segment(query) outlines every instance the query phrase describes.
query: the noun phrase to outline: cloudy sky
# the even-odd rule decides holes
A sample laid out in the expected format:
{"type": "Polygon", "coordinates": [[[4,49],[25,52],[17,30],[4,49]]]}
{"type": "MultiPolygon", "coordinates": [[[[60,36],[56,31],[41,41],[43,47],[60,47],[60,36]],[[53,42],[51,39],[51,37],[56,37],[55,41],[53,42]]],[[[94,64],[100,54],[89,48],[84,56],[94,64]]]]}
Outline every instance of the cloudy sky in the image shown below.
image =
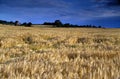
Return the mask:
{"type": "Polygon", "coordinates": [[[120,0],[0,0],[0,19],[2,20],[13,21],[18,20],[21,22],[27,22],[38,23],[49,22],[53,22],[58,19],[62,21],[64,23],[68,23],[81,25],[86,24],[101,25],[105,27],[120,27],[120,0]]]}

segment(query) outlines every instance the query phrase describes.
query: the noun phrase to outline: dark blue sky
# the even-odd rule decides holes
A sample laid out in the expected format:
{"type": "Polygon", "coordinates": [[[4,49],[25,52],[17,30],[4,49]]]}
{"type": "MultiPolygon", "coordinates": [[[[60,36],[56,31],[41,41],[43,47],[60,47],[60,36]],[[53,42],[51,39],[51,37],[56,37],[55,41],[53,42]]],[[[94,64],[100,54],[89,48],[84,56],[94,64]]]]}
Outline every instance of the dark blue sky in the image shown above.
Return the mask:
{"type": "Polygon", "coordinates": [[[48,22],[52,22],[58,19],[62,21],[64,23],[68,23],[81,25],[86,24],[101,25],[105,27],[120,27],[120,0],[0,0],[0,19],[2,20],[13,21],[18,20],[21,22],[26,22],[39,23],[48,22]]]}

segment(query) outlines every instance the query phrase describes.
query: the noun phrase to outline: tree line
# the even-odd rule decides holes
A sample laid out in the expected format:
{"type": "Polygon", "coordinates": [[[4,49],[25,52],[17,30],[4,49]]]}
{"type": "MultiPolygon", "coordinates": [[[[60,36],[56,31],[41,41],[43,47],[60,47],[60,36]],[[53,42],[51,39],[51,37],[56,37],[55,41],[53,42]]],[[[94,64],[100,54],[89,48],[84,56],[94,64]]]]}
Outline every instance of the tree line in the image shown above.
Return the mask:
{"type": "Polygon", "coordinates": [[[31,27],[32,25],[32,23],[30,22],[26,23],[28,22],[21,23],[18,21],[12,22],[14,21],[7,22],[9,21],[0,20],[0,24],[10,25],[21,26],[31,27]]]}
{"type": "MultiPolygon", "coordinates": [[[[104,28],[102,26],[88,25],[75,25],[68,23],[63,24],[60,20],[56,20],[53,22],[45,22],[41,25],[52,25],[54,27],[69,27],[76,28],[74,27],[87,28],[104,28]]],[[[0,20],[0,24],[12,25],[19,26],[31,27],[33,24],[30,22],[26,23],[28,22],[21,23],[18,21],[12,22],[14,21],[7,22],[9,21],[0,20]]]]}
{"type": "Polygon", "coordinates": [[[53,27],[71,27],[76,28],[74,27],[87,28],[104,28],[101,26],[89,25],[75,25],[68,23],[63,24],[60,20],[55,20],[55,22],[44,22],[43,25],[53,25],[53,27]]]}

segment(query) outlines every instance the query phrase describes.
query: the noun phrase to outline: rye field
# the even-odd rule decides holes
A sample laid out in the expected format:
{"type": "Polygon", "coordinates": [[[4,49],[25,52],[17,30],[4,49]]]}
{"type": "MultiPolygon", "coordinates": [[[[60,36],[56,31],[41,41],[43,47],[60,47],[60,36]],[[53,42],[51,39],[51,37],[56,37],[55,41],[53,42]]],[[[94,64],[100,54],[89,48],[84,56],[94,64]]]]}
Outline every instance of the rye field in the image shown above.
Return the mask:
{"type": "Polygon", "coordinates": [[[108,28],[104,29],[100,28],[53,28],[45,27],[47,28],[33,27],[24,27],[16,26],[0,25],[0,79],[120,79],[120,29],[112,29],[108,28]]]}

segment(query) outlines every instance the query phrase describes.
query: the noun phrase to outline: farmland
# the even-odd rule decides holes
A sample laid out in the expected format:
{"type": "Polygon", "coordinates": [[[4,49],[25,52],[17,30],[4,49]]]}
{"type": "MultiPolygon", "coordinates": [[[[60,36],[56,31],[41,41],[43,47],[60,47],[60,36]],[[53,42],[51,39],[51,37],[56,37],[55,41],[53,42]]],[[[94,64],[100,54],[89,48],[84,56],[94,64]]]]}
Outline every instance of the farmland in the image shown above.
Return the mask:
{"type": "Polygon", "coordinates": [[[16,26],[0,25],[0,79],[119,79],[120,77],[120,29],[111,29],[105,28],[107,29],[99,28],[53,28],[45,27],[47,28],[41,27],[43,28],[37,27],[24,27],[16,26]]]}

